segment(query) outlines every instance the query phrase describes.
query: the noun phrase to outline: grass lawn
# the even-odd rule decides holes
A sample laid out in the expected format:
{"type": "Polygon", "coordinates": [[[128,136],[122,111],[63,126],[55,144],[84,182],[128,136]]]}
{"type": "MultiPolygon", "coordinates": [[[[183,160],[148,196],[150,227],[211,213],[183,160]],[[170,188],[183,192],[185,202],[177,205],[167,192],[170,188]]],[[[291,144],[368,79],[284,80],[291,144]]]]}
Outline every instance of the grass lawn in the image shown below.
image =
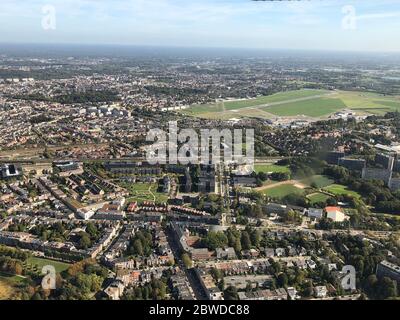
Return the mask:
{"type": "Polygon", "coordinates": [[[305,98],[316,96],[327,93],[329,92],[325,90],[296,90],[294,91],[282,92],[268,96],[264,96],[253,99],[249,99],[237,101],[229,101],[224,103],[225,109],[228,110],[233,110],[240,109],[246,107],[251,107],[258,106],[271,103],[275,103],[290,100],[296,99],[305,98]]]}
{"type": "Polygon", "coordinates": [[[260,110],[262,110],[273,114],[279,116],[290,116],[303,115],[313,117],[318,117],[328,115],[335,112],[346,108],[346,106],[341,99],[325,98],[318,98],[316,99],[301,101],[292,102],[278,105],[265,107],[260,110]]]}
{"type": "Polygon", "coordinates": [[[334,183],[334,180],[322,175],[315,175],[311,177],[304,179],[301,181],[302,183],[310,185],[314,183],[316,184],[317,188],[323,188],[328,186],[334,183]]]}
{"type": "Polygon", "coordinates": [[[183,109],[182,112],[187,114],[194,115],[198,115],[206,113],[223,112],[224,110],[224,102],[220,102],[215,104],[194,105],[187,109],[183,109]]]}
{"type": "Polygon", "coordinates": [[[321,95],[328,94],[330,91],[322,90],[296,90],[294,91],[282,92],[268,96],[264,96],[252,99],[247,99],[221,102],[204,105],[194,105],[189,108],[181,111],[184,113],[205,118],[227,120],[233,118],[253,117],[269,119],[274,116],[292,116],[303,115],[311,117],[322,117],[344,109],[349,109],[353,110],[359,114],[376,114],[380,115],[390,111],[400,110],[400,97],[367,92],[345,91],[332,91],[330,96],[322,97],[321,95]],[[306,100],[293,101],[295,99],[310,98],[306,100]]]}
{"type": "Polygon", "coordinates": [[[344,91],[338,91],[336,98],[341,99],[348,108],[356,111],[368,114],[376,114],[380,115],[390,111],[400,110],[400,98],[397,96],[382,95],[382,94],[364,92],[344,91]]]}
{"type": "Polygon", "coordinates": [[[331,95],[324,97],[318,97],[330,92],[323,90],[296,90],[294,91],[282,92],[273,95],[235,101],[228,101],[205,105],[194,105],[187,109],[180,111],[187,114],[204,118],[227,120],[233,118],[253,117],[270,119],[274,116],[292,116],[303,115],[311,117],[322,117],[344,109],[349,109],[353,110],[359,114],[376,114],[380,115],[390,111],[400,110],[400,96],[395,96],[383,95],[375,93],[350,91],[334,91],[331,95]],[[292,101],[303,98],[310,98],[307,100],[292,101]]]}
{"type": "Polygon", "coordinates": [[[325,194],[318,192],[319,193],[314,193],[307,196],[307,197],[310,201],[311,204],[314,204],[320,202],[324,202],[331,198],[331,197],[325,194]]]}
{"type": "Polygon", "coordinates": [[[145,183],[132,183],[134,184],[125,185],[123,186],[129,190],[131,197],[127,200],[131,201],[135,201],[140,203],[147,201],[161,203],[168,201],[168,195],[165,193],[161,193],[157,192],[158,186],[157,184],[145,183]]]}
{"type": "Polygon", "coordinates": [[[289,184],[284,184],[286,185],[282,185],[264,190],[263,193],[270,197],[275,198],[282,198],[288,195],[293,193],[298,194],[303,194],[304,192],[302,189],[298,188],[293,185],[289,184]]]}
{"type": "Polygon", "coordinates": [[[285,92],[282,92],[267,96],[263,96],[252,99],[246,99],[234,101],[230,101],[220,102],[213,104],[198,105],[194,105],[190,106],[190,108],[182,110],[182,112],[191,115],[203,116],[212,113],[228,111],[237,110],[244,108],[255,107],[260,106],[271,103],[277,103],[291,100],[295,99],[306,98],[321,95],[329,92],[325,90],[309,90],[305,89],[303,90],[297,90],[285,92]]]}
{"type": "Polygon", "coordinates": [[[33,270],[37,270],[38,273],[41,273],[43,266],[50,265],[54,266],[54,267],[58,273],[62,272],[68,269],[70,265],[70,264],[52,260],[48,259],[35,257],[32,257],[28,259],[27,258],[26,265],[28,268],[33,268],[33,270]]]}
{"type": "Polygon", "coordinates": [[[323,189],[335,195],[347,195],[359,198],[361,197],[360,194],[347,188],[346,186],[337,184],[333,184],[331,185],[326,187],[323,189]]]}
{"type": "Polygon", "coordinates": [[[272,172],[273,173],[277,172],[282,173],[290,173],[290,171],[289,167],[285,166],[274,165],[268,164],[255,164],[254,167],[255,172],[257,173],[261,172],[268,173],[272,172]]]}

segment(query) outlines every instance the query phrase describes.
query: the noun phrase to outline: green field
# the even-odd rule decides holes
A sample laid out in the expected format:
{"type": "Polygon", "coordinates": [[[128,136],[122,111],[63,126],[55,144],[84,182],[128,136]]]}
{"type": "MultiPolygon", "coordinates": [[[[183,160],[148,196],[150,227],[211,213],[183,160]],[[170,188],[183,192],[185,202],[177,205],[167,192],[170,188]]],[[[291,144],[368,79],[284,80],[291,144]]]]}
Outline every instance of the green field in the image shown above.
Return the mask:
{"type": "Polygon", "coordinates": [[[317,188],[323,188],[333,184],[334,182],[334,180],[322,175],[316,175],[309,178],[303,179],[301,182],[308,185],[315,184],[317,188]]]}
{"type": "Polygon", "coordinates": [[[298,116],[302,115],[310,117],[324,117],[347,108],[360,115],[377,114],[383,114],[390,111],[400,110],[400,97],[396,96],[390,96],[366,92],[343,91],[303,90],[283,92],[268,96],[264,96],[253,99],[249,99],[234,101],[228,101],[205,105],[194,105],[187,109],[181,111],[186,114],[203,118],[227,120],[232,118],[253,117],[271,119],[275,116],[298,116]]]}
{"type": "Polygon", "coordinates": [[[311,117],[319,117],[339,111],[345,109],[346,107],[342,100],[338,99],[326,98],[317,98],[309,100],[293,102],[272,106],[261,108],[261,110],[271,113],[278,116],[290,116],[303,115],[311,117]]]}
{"type": "Polygon", "coordinates": [[[331,197],[325,194],[318,192],[319,193],[314,193],[307,196],[307,197],[312,205],[319,202],[324,202],[331,198],[331,197]]]}
{"type": "Polygon", "coordinates": [[[168,201],[168,195],[165,193],[161,193],[157,192],[158,187],[157,184],[147,183],[133,183],[126,185],[122,185],[129,190],[131,196],[128,201],[135,201],[140,203],[147,201],[161,203],[168,201]]]}
{"type": "Polygon", "coordinates": [[[232,101],[224,102],[224,106],[226,110],[234,110],[249,107],[260,106],[266,104],[272,103],[276,103],[289,100],[304,98],[316,96],[328,93],[328,91],[324,90],[298,90],[294,91],[283,92],[279,93],[268,96],[264,96],[253,99],[242,100],[236,101],[232,101]]]}
{"type": "Polygon", "coordinates": [[[25,267],[37,272],[41,273],[42,268],[47,265],[52,265],[58,273],[62,272],[68,269],[70,265],[70,264],[62,262],[52,260],[43,258],[31,257],[25,262],[25,267]]]}
{"type": "Polygon", "coordinates": [[[375,93],[347,91],[339,91],[337,94],[337,98],[342,100],[348,108],[362,114],[383,114],[387,112],[393,111],[400,110],[400,98],[397,96],[391,96],[383,95],[375,93]]]}
{"type": "MultiPolygon", "coordinates": [[[[218,102],[214,104],[198,105],[192,105],[189,109],[185,109],[181,112],[191,115],[200,116],[216,113],[222,113],[232,111],[236,111],[245,108],[257,107],[272,103],[277,103],[294,100],[295,99],[309,98],[329,93],[325,90],[296,90],[294,91],[283,92],[267,96],[262,96],[257,98],[251,99],[246,99],[234,101],[230,101],[218,102]]],[[[230,116],[234,116],[233,112],[230,116]]]]}
{"type": "Polygon", "coordinates": [[[325,187],[324,190],[335,195],[347,195],[352,196],[358,198],[362,197],[356,192],[348,189],[346,186],[337,184],[332,184],[332,185],[325,187]]]}
{"type": "Polygon", "coordinates": [[[286,185],[282,185],[264,190],[263,193],[270,197],[279,199],[291,194],[295,193],[296,194],[303,194],[304,192],[302,189],[298,188],[293,185],[289,184],[284,184],[286,185]]]}
{"type": "Polygon", "coordinates": [[[285,166],[274,165],[268,164],[255,164],[254,167],[255,172],[257,173],[262,172],[267,173],[271,172],[276,173],[290,173],[290,171],[289,167],[285,166]]]}

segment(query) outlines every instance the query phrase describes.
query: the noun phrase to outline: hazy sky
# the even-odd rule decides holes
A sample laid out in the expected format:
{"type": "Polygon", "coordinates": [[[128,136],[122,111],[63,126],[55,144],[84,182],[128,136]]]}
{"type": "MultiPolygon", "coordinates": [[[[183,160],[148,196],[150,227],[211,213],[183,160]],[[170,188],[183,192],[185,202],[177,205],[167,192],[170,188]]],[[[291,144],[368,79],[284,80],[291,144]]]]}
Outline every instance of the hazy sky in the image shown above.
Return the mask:
{"type": "Polygon", "coordinates": [[[400,0],[321,0],[258,2],[247,0],[43,0],[0,0],[0,42],[9,42],[113,44],[180,46],[310,49],[373,51],[400,51],[400,0]],[[53,19],[52,8],[55,8],[55,20],[53,19]],[[355,17],[352,10],[351,5],[355,11],[355,17]]]}

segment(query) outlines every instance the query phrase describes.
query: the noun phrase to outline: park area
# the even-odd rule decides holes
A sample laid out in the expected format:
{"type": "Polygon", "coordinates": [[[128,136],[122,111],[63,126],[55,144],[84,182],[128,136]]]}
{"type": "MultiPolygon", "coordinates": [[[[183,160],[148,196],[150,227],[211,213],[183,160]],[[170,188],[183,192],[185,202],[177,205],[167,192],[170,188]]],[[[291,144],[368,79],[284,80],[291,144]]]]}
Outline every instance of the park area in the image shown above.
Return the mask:
{"type": "Polygon", "coordinates": [[[339,195],[346,195],[351,196],[356,198],[360,198],[361,196],[360,194],[347,188],[346,186],[338,184],[332,184],[322,189],[336,196],[339,195]]]}
{"type": "MultiPolygon", "coordinates": [[[[269,180],[263,186],[256,189],[257,191],[261,192],[271,198],[281,199],[290,194],[306,195],[311,205],[321,202],[325,202],[329,199],[335,196],[349,195],[360,199],[360,194],[347,188],[347,187],[339,184],[335,184],[334,180],[322,175],[314,175],[314,176],[300,180],[295,180],[281,181],[281,182],[269,180]]],[[[265,169],[269,172],[273,171],[274,165],[271,168],[266,166],[258,168],[255,170],[261,172],[266,172],[265,169]]],[[[277,166],[274,167],[278,167],[275,172],[288,172],[281,168],[286,168],[290,172],[289,168],[277,166]]]]}
{"type": "Polygon", "coordinates": [[[129,184],[124,184],[123,187],[127,189],[130,193],[129,201],[135,201],[139,203],[145,202],[147,201],[159,203],[165,203],[168,199],[168,193],[163,193],[157,192],[158,185],[154,183],[133,183],[129,184]]]}
{"type": "Polygon", "coordinates": [[[42,258],[36,257],[33,257],[29,258],[23,263],[24,269],[37,273],[41,274],[41,271],[44,266],[48,265],[52,265],[55,269],[57,273],[61,273],[69,268],[70,264],[53,260],[42,258]]]}

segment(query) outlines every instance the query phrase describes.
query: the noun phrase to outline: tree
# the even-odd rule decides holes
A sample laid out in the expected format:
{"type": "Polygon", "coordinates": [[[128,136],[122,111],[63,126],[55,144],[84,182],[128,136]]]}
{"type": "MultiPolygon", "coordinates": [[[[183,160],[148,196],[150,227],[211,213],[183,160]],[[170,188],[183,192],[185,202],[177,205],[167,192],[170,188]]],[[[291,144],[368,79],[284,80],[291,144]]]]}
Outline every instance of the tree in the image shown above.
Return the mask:
{"type": "Polygon", "coordinates": [[[98,233],[98,230],[96,226],[91,222],[89,222],[86,227],[86,231],[91,237],[92,238],[96,238],[98,233]]]}
{"type": "Polygon", "coordinates": [[[86,232],[81,232],[80,235],[79,245],[82,249],[86,249],[90,247],[91,245],[91,240],[89,236],[86,232]]]}
{"type": "Polygon", "coordinates": [[[275,172],[271,174],[271,179],[275,181],[285,181],[290,179],[290,174],[285,172],[275,172]]]}
{"type": "Polygon", "coordinates": [[[250,236],[252,245],[258,247],[260,243],[261,239],[261,238],[260,234],[258,230],[255,229],[251,231],[250,236]]]}
{"type": "Polygon", "coordinates": [[[186,267],[187,268],[191,268],[193,263],[191,259],[187,253],[183,253],[185,254],[182,254],[182,260],[184,264],[186,267]]]}
{"type": "Polygon", "coordinates": [[[205,244],[210,250],[214,250],[217,248],[223,248],[227,246],[228,244],[228,239],[224,232],[214,232],[212,231],[208,233],[204,240],[205,244]]]}
{"type": "Polygon", "coordinates": [[[216,281],[220,281],[218,280],[223,279],[223,274],[221,270],[214,268],[212,268],[210,272],[213,277],[216,281]]]}
{"type": "Polygon", "coordinates": [[[234,245],[234,249],[238,254],[242,251],[242,247],[240,238],[236,238],[235,241],[234,245]]]}
{"type": "Polygon", "coordinates": [[[376,275],[375,274],[371,274],[366,280],[365,283],[364,288],[368,295],[374,295],[376,292],[377,287],[378,283],[378,279],[376,275]]]}
{"type": "Polygon", "coordinates": [[[133,243],[133,246],[134,252],[138,255],[142,256],[144,252],[143,250],[143,246],[141,241],[140,239],[136,239],[133,243]]]}
{"type": "Polygon", "coordinates": [[[243,249],[245,250],[249,250],[251,247],[251,240],[249,235],[247,231],[243,231],[241,235],[241,244],[243,249]]]}
{"type": "Polygon", "coordinates": [[[277,278],[277,282],[280,287],[287,287],[288,283],[288,278],[286,274],[284,273],[280,273],[277,278]]]}
{"type": "Polygon", "coordinates": [[[396,282],[387,277],[383,277],[379,282],[379,295],[381,299],[386,299],[388,298],[397,296],[397,287],[396,282]]]}
{"type": "Polygon", "coordinates": [[[224,292],[224,296],[225,300],[239,300],[239,299],[236,287],[232,286],[228,286],[224,292]]]}
{"type": "Polygon", "coordinates": [[[303,294],[304,297],[310,297],[312,296],[314,292],[314,288],[311,282],[309,280],[306,285],[304,289],[302,294],[303,294]]]}

